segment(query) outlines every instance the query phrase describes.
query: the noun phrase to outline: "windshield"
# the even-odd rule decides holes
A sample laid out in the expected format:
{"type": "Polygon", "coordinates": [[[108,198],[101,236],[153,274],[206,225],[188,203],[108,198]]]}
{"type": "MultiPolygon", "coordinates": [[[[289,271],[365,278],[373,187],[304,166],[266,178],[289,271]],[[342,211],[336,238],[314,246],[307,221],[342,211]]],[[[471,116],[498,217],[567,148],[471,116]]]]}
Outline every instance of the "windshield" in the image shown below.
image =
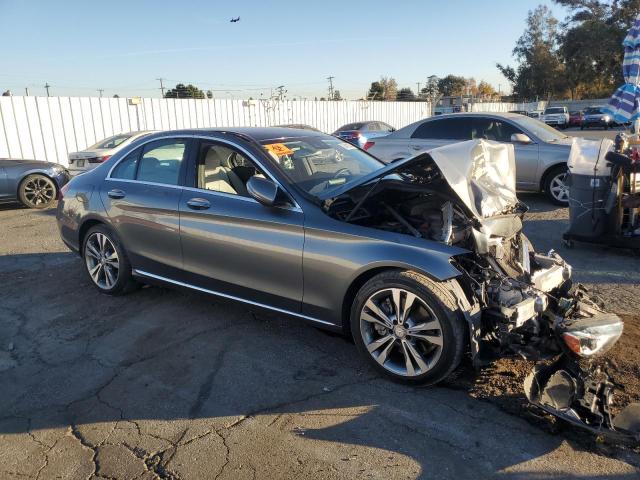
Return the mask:
{"type": "Polygon", "coordinates": [[[536,136],[541,140],[545,142],[554,142],[561,139],[568,138],[568,137],[552,127],[534,118],[528,117],[521,117],[510,119],[524,129],[527,130],[536,136]]]}
{"type": "Polygon", "coordinates": [[[585,114],[601,114],[602,112],[600,107],[590,107],[585,110],[585,114]]]}
{"type": "Polygon", "coordinates": [[[545,114],[561,114],[565,113],[565,111],[563,107],[557,107],[553,108],[548,108],[545,110],[545,114]]]}
{"type": "Polygon", "coordinates": [[[133,136],[130,134],[120,134],[104,139],[97,143],[89,147],[88,146],[88,150],[99,149],[108,149],[116,147],[133,136]]]}
{"type": "Polygon", "coordinates": [[[261,142],[264,147],[291,182],[306,192],[316,196],[347,184],[384,167],[383,163],[351,144],[330,136],[311,136],[265,140],[261,142]]]}

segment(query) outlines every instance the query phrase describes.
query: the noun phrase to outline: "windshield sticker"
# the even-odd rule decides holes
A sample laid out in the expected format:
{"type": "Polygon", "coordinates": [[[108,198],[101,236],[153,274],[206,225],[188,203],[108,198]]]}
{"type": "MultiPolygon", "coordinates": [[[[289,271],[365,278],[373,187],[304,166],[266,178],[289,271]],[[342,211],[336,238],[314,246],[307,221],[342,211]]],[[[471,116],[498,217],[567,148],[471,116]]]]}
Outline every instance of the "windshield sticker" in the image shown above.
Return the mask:
{"type": "Polygon", "coordinates": [[[286,155],[291,155],[295,152],[282,143],[275,143],[273,144],[267,144],[263,146],[269,151],[273,153],[279,157],[286,155]]]}

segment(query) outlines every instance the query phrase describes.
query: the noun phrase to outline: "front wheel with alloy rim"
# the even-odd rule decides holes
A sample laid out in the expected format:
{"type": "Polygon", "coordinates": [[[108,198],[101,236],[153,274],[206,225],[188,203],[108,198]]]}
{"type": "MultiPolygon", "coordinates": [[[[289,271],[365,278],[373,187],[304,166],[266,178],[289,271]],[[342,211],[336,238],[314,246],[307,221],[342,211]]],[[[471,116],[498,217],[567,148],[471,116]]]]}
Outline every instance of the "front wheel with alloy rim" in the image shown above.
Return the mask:
{"type": "Polygon", "coordinates": [[[56,185],[51,179],[44,175],[38,174],[33,174],[27,176],[20,184],[18,193],[19,199],[23,204],[29,208],[41,209],[50,206],[55,200],[57,193],[56,185]]]}
{"type": "Polygon", "coordinates": [[[414,384],[434,384],[443,380],[452,373],[461,361],[465,336],[463,323],[459,316],[455,300],[446,284],[434,282],[418,273],[406,271],[388,271],[375,276],[360,289],[352,306],[350,324],[353,337],[357,347],[375,368],[394,380],[414,384]]]}
{"type": "Polygon", "coordinates": [[[544,185],[545,192],[548,198],[553,204],[561,206],[568,206],[569,200],[569,188],[566,182],[568,173],[566,166],[560,166],[554,168],[546,175],[544,185]]]}
{"type": "Polygon", "coordinates": [[[110,229],[103,225],[96,225],[87,232],[83,245],[83,256],[87,272],[93,284],[100,292],[111,295],[116,295],[126,293],[136,285],[132,277],[130,264],[118,238],[110,229]]]}

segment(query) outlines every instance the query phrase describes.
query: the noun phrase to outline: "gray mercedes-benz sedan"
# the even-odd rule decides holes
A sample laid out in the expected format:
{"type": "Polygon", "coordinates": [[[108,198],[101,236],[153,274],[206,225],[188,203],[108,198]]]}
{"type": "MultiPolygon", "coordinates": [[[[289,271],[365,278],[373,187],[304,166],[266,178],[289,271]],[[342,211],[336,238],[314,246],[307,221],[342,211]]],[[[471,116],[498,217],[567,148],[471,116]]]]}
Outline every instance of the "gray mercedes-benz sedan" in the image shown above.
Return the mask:
{"type": "MultiPolygon", "coordinates": [[[[537,254],[521,229],[525,206],[516,199],[514,147],[482,140],[457,143],[387,165],[351,144],[323,133],[285,128],[234,128],[223,130],[194,130],[154,133],[136,141],[93,170],[71,180],[63,190],[56,217],[63,241],[80,254],[89,277],[101,293],[120,294],[133,290],[139,282],[185,287],[267,309],[352,336],[358,348],[376,368],[394,379],[412,383],[437,383],[452,373],[468,350],[477,365],[508,354],[535,360],[558,356],[559,362],[534,371],[526,393],[532,402],[562,417],[566,412],[545,403],[551,393],[556,399],[558,379],[579,385],[555,404],[575,405],[570,421],[585,426],[597,424],[592,400],[585,400],[580,385],[611,381],[581,369],[578,359],[608,350],[623,332],[621,319],[604,311],[603,305],[580,288],[571,287],[571,269],[557,253],[537,254]]],[[[603,386],[588,391],[609,392],[603,386]]],[[[598,401],[610,402],[609,393],[598,401]]]]}

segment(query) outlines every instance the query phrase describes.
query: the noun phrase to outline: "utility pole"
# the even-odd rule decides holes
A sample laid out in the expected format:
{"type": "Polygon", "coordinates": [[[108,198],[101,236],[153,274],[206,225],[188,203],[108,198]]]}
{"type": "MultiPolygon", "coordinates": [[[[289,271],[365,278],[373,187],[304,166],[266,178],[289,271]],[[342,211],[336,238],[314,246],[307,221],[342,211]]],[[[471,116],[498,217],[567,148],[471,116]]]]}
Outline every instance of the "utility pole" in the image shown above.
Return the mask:
{"type": "Polygon", "coordinates": [[[103,93],[104,89],[97,89],[97,90],[99,93],[99,97],[101,98],[103,97],[103,93]]]}
{"type": "Polygon", "coordinates": [[[25,87],[25,92],[26,96],[29,96],[29,91],[28,87],[25,87]]]}
{"type": "Polygon", "coordinates": [[[47,83],[45,83],[44,88],[46,89],[47,97],[51,96],[50,95],[50,91],[49,90],[50,86],[47,81],[47,83]]]}
{"type": "Polygon", "coordinates": [[[163,85],[163,78],[157,78],[156,81],[157,79],[160,83],[160,87],[162,98],[164,98],[164,91],[165,89],[163,85]]]}
{"type": "Polygon", "coordinates": [[[416,95],[419,99],[420,95],[420,87],[421,83],[419,82],[417,82],[417,95],[416,95]]]}
{"type": "Polygon", "coordinates": [[[333,79],[336,77],[332,76],[327,77],[327,79],[329,81],[328,96],[328,100],[333,100],[334,98],[334,94],[333,79]]]}

